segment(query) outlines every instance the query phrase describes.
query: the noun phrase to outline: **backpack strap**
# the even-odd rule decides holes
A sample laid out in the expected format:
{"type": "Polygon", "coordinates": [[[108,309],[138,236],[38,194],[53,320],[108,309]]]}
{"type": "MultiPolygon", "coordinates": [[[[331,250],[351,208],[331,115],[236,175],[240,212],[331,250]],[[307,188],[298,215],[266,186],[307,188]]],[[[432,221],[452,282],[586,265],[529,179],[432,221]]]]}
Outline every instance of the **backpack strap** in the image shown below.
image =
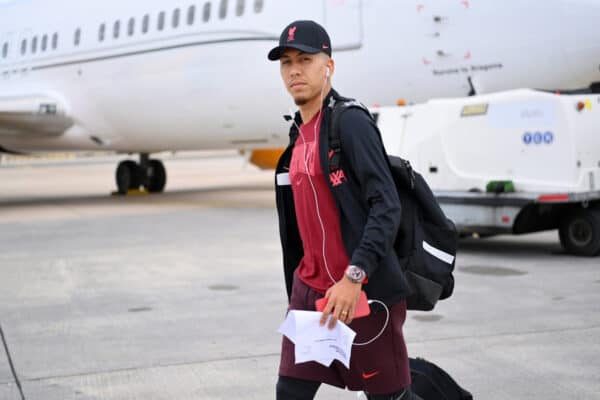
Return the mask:
{"type": "MultiPolygon", "coordinates": [[[[365,112],[368,117],[372,120],[376,129],[384,151],[382,138],[374,117],[366,106],[356,100],[339,96],[328,105],[332,109],[330,121],[329,138],[329,147],[333,153],[329,158],[329,171],[338,171],[341,157],[341,134],[339,125],[343,112],[351,108],[358,108],[365,112]]],[[[386,153],[386,159],[391,170],[397,172],[392,175],[403,188],[414,190],[415,186],[415,174],[409,161],[400,157],[394,157],[396,169],[393,169],[389,159],[386,153]]]]}
{"type": "Polygon", "coordinates": [[[339,126],[342,114],[347,110],[351,108],[358,108],[362,110],[374,121],[374,119],[367,107],[356,100],[342,97],[338,97],[328,106],[332,108],[332,110],[330,121],[330,128],[328,133],[329,139],[329,145],[330,149],[333,153],[329,158],[329,167],[330,171],[335,171],[339,169],[339,167],[341,156],[341,134],[339,126]]]}

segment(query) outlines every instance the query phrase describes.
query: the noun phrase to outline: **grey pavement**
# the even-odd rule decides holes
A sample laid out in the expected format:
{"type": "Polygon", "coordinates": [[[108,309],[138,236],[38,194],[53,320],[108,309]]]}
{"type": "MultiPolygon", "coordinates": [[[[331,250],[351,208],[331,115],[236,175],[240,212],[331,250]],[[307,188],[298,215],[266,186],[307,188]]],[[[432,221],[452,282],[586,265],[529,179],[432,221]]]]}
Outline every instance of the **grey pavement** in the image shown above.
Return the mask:
{"type": "Polygon", "coordinates": [[[15,400],[20,399],[20,395],[19,393],[11,372],[6,354],[3,346],[0,342],[0,399],[15,400]]]}
{"type": "Polygon", "coordinates": [[[20,394],[19,394],[18,390],[15,385],[9,384],[0,384],[0,399],[7,400],[21,400],[20,394]]]}
{"type": "MultiPolygon", "coordinates": [[[[286,310],[271,172],[253,169],[236,156],[169,159],[167,193],[154,196],[110,197],[115,161],[71,164],[64,162],[33,168],[24,167],[0,168],[3,191],[0,195],[0,318],[27,400],[102,399],[273,399],[281,338],[276,332],[286,310]]],[[[457,263],[455,295],[431,312],[409,312],[405,331],[411,356],[422,356],[439,364],[478,399],[600,399],[600,260],[570,256],[561,251],[555,231],[534,235],[463,241],[457,263]]],[[[20,398],[4,355],[0,351],[0,400],[20,398]]],[[[317,399],[356,399],[358,394],[324,387],[317,399]]]]}
{"type": "Polygon", "coordinates": [[[3,345],[0,342],[0,385],[2,385],[14,382],[14,381],[5,352],[3,345]]]}

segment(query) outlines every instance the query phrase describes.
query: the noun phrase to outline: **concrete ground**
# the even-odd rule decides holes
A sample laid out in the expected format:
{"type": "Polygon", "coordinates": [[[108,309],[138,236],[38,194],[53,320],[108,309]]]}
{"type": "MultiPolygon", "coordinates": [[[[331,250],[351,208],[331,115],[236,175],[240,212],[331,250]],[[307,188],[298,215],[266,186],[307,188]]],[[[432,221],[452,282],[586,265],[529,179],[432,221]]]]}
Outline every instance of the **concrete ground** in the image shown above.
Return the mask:
{"type": "MultiPolygon", "coordinates": [[[[42,400],[201,399],[273,399],[281,338],[276,332],[286,310],[271,172],[258,171],[230,152],[167,159],[168,191],[162,195],[111,197],[116,158],[23,164],[0,167],[0,324],[25,398],[42,400]]],[[[523,236],[463,241],[457,262],[455,294],[430,313],[410,312],[405,329],[410,353],[437,362],[478,399],[600,399],[600,258],[578,258],[562,252],[555,232],[523,236]]],[[[0,399],[15,400],[21,398],[4,349],[0,345],[0,399]]],[[[357,394],[324,387],[317,399],[357,399],[357,394]]]]}

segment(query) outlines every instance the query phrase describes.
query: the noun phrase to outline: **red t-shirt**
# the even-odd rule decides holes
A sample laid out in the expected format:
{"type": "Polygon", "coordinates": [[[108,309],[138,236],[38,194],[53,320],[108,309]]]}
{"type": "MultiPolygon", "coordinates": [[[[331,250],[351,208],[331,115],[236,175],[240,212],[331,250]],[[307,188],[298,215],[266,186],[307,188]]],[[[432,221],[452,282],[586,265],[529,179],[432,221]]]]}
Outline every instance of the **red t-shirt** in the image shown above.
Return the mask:
{"type": "Polygon", "coordinates": [[[302,125],[293,150],[289,174],[294,197],[296,217],[303,245],[304,255],[298,267],[299,278],[312,288],[324,294],[328,288],[341,279],[349,262],[349,258],[344,247],[341,235],[338,211],[322,170],[319,155],[319,132],[323,113],[317,113],[310,122],[302,125]],[[325,233],[325,239],[323,242],[323,229],[325,233]],[[306,165],[310,175],[310,180],[308,175],[306,165]]]}

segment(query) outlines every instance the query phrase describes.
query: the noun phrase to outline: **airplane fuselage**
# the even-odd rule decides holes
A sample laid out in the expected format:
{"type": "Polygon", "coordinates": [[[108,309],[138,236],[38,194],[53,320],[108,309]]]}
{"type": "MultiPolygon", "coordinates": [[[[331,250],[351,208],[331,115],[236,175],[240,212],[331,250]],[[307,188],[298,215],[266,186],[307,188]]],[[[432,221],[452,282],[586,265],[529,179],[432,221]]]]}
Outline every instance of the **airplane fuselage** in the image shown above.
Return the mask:
{"type": "Polygon", "coordinates": [[[287,126],[281,116],[294,107],[280,80],[278,63],[267,62],[266,53],[276,44],[282,27],[294,19],[314,19],[330,31],[337,68],[332,84],[342,94],[358,98],[365,104],[393,105],[400,97],[414,103],[434,97],[466,96],[472,90],[483,93],[520,87],[576,89],[600,80],[599,62],[600,38],[594,26],[600,15],[600,7],[590,1],[502,2],[454,1],[323,0],[297,1],[288,0],[171,2],[162,0],[140,1],[46,1],[32,0],[0,4],[0,114],[3,102],[29,96],[46,96],[59,102],[74,123],[61,135],[0,132],[0,147],[11,150],[108,150],[145,153],[169,150],[276,147],[287,141],[287,126]]]}

